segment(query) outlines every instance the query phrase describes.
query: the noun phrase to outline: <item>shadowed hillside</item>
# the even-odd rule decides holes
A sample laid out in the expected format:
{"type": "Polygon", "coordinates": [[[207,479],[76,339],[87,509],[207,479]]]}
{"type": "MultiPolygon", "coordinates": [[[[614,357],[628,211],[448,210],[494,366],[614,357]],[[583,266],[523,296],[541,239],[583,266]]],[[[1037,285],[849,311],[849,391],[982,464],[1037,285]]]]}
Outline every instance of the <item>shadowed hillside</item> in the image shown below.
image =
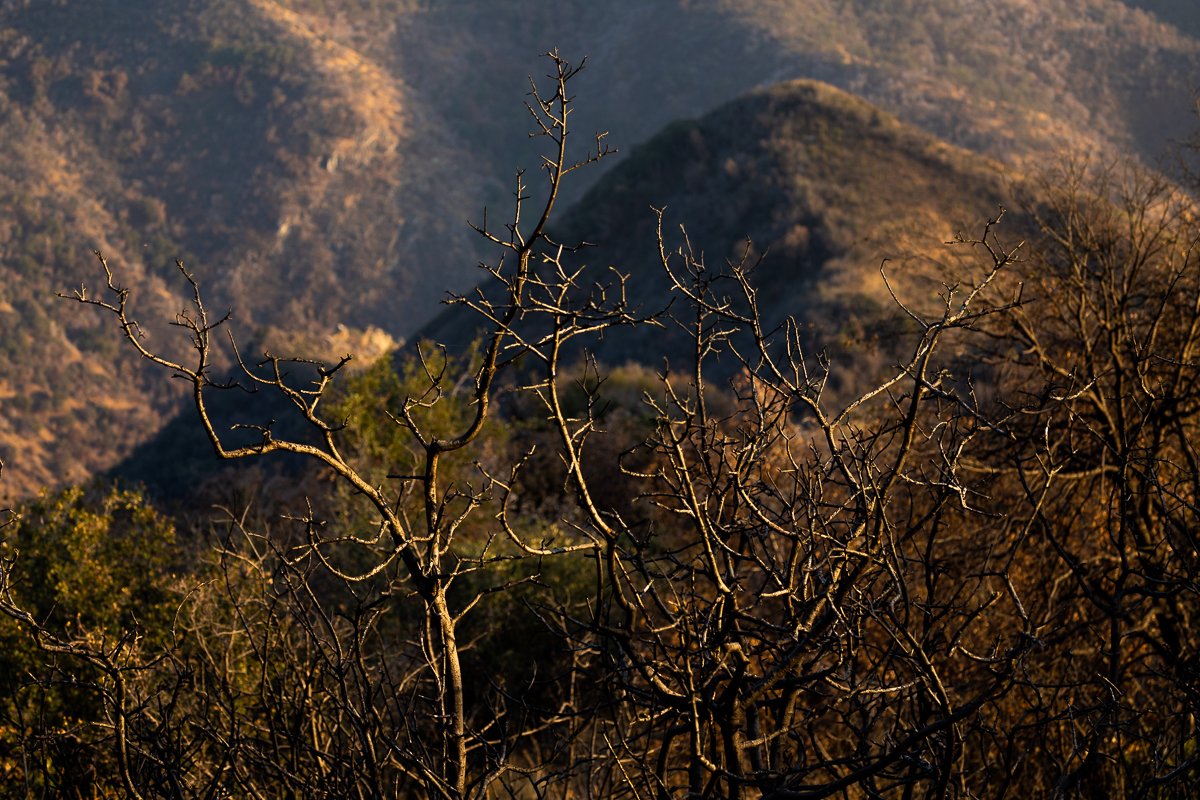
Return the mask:
{"type": "MultiPolygon", "coordinates": [[[[341,323],[408,335],[433,316],[445,289],[470,286],[480,244],[464,226],[486,206],[507,208],[514,167],[535,164],[520,107],[538,53],[556,45],[572,59],[587,55],[575,131],[609,130],[609,142],[628,150],[674,119],[695,118],[753,88],[799,77],[817,78],[859,94],[908,123],[1010,164],[1028,165],[1065,147],[1157,159],[1192,126],[1190,93],[1200,74],[1200,47],[1185,4],[1143,0],[1140,11],[1116,0],[994,3],[984,15],[949,0],[743,2],[728,0],[540,4],[403,0],[176,0],[99,2],[8,3],[0,11],[0,329],[6,363],[0,382],[0,455],[9,462],[10,489],[76,480],[112,462],[158,427],[171,397],[148,386],[118,354],[114,336],[98,318],[53,300],[53,295],[99,275],[89,251],[102,248],[125,283],[139,287],[142,320],[169,319],[181,302],[172,260],[181,256],[198,274],[214,307],[233,307],[239,330],[300,329],[322,336],[341,323]]],[[[567,190],[566,200],[578,200],[602,169],[567,190]]],[[[748,234],[770,224],[749,218],[748,234]]]]}
{"type": "MultiPolygon", "coordinates": [[[[854,96],[821,82],[797,80],[749,93],[696,120],[676,121],[630,153],[555,224],[553,238],[564,243],[589,242],[570,262],[586,266],[576,283],[582,291],[625,274],[629,303],[650,314],[682,299],[672,290],[658,255],[656,208],[666,207],[664,234],[669,250],[683,244],[682,224],[694,250],[715,273],[731,261],[758,262],[752,277],[761,292],[760,307],[770,325],[796,315],[809,347],[854,360],[854,372],[838,371],[832,385],[845,389],[859,388],[892,367],[902,340],[896,336],[898,311],[878,270],[885,257],[890,282],[913,308],[939,302],[943,274],[968,275],[978,256],[969,247],[945,245],[958,234],[976,235],[1009,199],[1006,171],[996,162],[943,143],[854,96]]],[[[216,463],[189,409],[120,468],[120,472],[169,495],[200,483],[216,463]]],[[[656,368],[668,360],[674,369],[686,368],[689,352],[688,334],[664,316],[662,327],[607,331],[597,354],[610,365],[637,360],[656,368]]],[[[257,424],[290,418],[287,402],[264,392],[250,397],[237,393],[221,398],[220,416],[257,424]]],[[[454,352],[472,346],[478,317],[452,305],[421,331],[418,338],[447,343],[454,352]]],[[[1015,243],[1029,224],[1011,211],[1001,230],[1015,243]]],[[[727,377],[741,367],[731,354],[723,356],[721,371],[727,377]]],[[[732,286],[718,282],[713,290],[728,293],[732,286]]]]}
{"type": "MultiPolygon", "coordinates": [[[[676,121],[638,148],[585,195],[557,226],[555,238],[565,243],[589,242],[574,260],[589,265],[576,283],[582,288],[625,274],[629,303],[650,314],[681,298],[673,292],[659,256],[655,208],[664,208],[664,239],[669,253],[688,243],[714,274],[739,261],[753,267],[765,321],[773,325],[794,314],[804,327],[805,339],[816,349],[855,352],[860,382],[873,380],[872,369],[890,368],[894,342],[888,342],[898,312],[878,268],[885,257],[890,284],[917,308],[937,302],[943,274],[961,275],[976,256],[969,247],[945,245],[961,233],[970,239],[1008,202],[1005,171],[998,163],[939,141],[854,96],[823,83],[799,80],[752,92],[697,120],[676,121]]],[[[598,354],[611,364],[633,359],[660,366],[664,358],[685,369],[689,356],[688,333],[668,321],[661,330],[609,331],[598,354]]],[[[421,334],[428,339],[467,344],[470,315],[451,307],[421,334]]],[[[1002,230],[1015,242],[1029,225],[1010,213],[1002,230]]],[[[716,283],[713,292],[737,294],[733,285],[716,283]]],[[[726,371],[738,369],[738,361],[727,355],[726,371]]]]}

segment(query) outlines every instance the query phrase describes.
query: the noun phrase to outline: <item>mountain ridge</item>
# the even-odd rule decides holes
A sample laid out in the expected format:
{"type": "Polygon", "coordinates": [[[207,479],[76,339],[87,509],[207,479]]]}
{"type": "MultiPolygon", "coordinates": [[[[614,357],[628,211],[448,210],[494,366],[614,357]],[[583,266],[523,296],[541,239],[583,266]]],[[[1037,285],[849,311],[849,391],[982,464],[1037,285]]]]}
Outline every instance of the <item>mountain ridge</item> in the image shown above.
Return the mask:
{"type": "MultiPolygon", "coordinates": [[[[568,245],[588,241],[573,263],[586,264],[577,284],[581,287],[603,282],[612,271],[629,277],[624,287],[629,304],[648,314],[667,304],[672,292],[659,260],[656,209],[664,209],[664,237],[669,252],[685,243],[716,272],[728,261],[752,263],[765,320],[773,325],[792,315],[805,327],[812,352],[831,349],[853,358],[868,357],[864,345],[872,342],[871,369],[890,368],[891,347],[877,346],[899,317],[890,291],[911,292],[906,301],[922,309],[934,301],[945,276],[968,268],[974,256],[969,248],[946,247],[957,235],[976,236],[1002,206],[1015,207],[1012,184],[1021,178],[995,161],[942,142],[855,96],[820,81],[798,79],[747,93],[695,120],[678,120],[629,153],[553,226],[553,238],[568,245]],[[889,288],[879,270],[883,259],[888,259],[889,288]]],[[[666,329],[609,332],[593,352],[612,365],[653,353],[653,360],[687,358],[689,344],[666,329]]],[[[470,316],[452,305],[423,330],[420,337],[466,349],[472,337],[470,316]]],[[[1027,232],[1030,222],[1015,210],[1009,213],[1004,230],[1027,232]]]]}
{"type": "MultiPolygon", "coordinates": [[[[139,317],[158,338],[186,294],[173,265],[178,256],[198,275],[214,308],[233,308],[242,335],[290,327],[320,336],[343,324],[407,337],[433,316],[446,289],[466,290],[483,249],[465,224],[488,205],[494,216],[509,206],[514,167],[536,163],[520,108],[538,52],[554,45],[592,57],[578,84],[577,131],[612,130],[610,140],[627,150],[676,118],[695,118],[754,87],[806,75],[831,82],[953,142],[1024,169],[1064,147],[1154,160],[1192,125],[1187,94],[1200,74],[1200,40],[1162,19],[1180,19],[1178,2],[1142,0],[1162,16],[1113,0],[1040,4],[1003,0],[981,16],[951,0],[873,2],[704,0],[619,1],[599,7],[574,0],[557,9],[516,1],[500,10],[480,0],[443,5],[415,0],[174,0],[12,3],[0,10],[0,242],[0,339],[9,365],[1,389],[0,456],[9,462],[7,485],[25,493],[41,485],[77,481],[111,464],[156,430],[176,399],[139,369],[102,318],[69,310],[52,297],[99,275],[89,251],[100,248],[145,304],[139,317]],[[91,398],[84,419],[69,411],[80,396],[91,398]]],[[[605,168],[567,189],[564,201],[577,201],[605,168]]]]}

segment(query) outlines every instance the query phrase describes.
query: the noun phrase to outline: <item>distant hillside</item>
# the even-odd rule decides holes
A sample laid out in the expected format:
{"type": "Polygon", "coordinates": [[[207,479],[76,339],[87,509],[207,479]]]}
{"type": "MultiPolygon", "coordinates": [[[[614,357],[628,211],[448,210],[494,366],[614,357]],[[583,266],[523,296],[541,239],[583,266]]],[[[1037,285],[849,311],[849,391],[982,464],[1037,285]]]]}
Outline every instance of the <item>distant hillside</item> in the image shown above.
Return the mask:
{"type": "Polygon", "coordinates": [[[1176,27],[1181,31],[1194,37],[1200,37],[1200,11],[1193,0],[1127,0],[1128,4],[1134,7],[1146,10],[1165,22],[1176,27]]]}
{"type": "MultiPolygon", "coordinates": [[[[754,277],[765,318],[773,324],[791,313],[802,323],[805,342],[838,358],[830,389],[849,388],[872,380],[879,370],[891,369],[902,337],[899,314],[878,271],[881,258],[889,258],[889,278],[912,308],[936,305],[943,275],[950,270],[958,280],[984,265],[969,247],[946,247],[956,233],[976,234],[1008,199],[1008,172],[998,163],[944,143],[857,97],[818,81],[796,80],[748,93],[696,120],[674,121],[605,175],[555,226],[553,238],[564,243],[593,242],[570,262],[584,268],[580,286],[608,280],[610,266],[627,276],[630,300],[647,312],[663,307],[673,297],[658,258],[655,207],[666,206],[670,246],[682,242],[681,223],[694,247],[714,270],[744,255],[750,236],[753,260],[762,258],[754,277]]],[[[171,495],[202,484],[218,468],[191,413],[185,413],[120,467],[119,474],[148,483],[153,490],[171,495]]],[[[601,342],[587,342],[611,367],[633,360],[659,369],[666,358],[675,369],[685,368],[691,345],[676,327],[668,323],[662,329],[610,330],[601,342]]],[[[267,392],[251,398],[236,392],[222,396],[216,414],[239,421],[287,420],[295,415],[267,392]]],[[[461,307],[450,307],[422,330],[420,336],[463,351],[471,344],[478,318],[461,307]]],[[[1028,225],[1015,210],[1006,216],[1004,235],[1015,243],[1028,225]]],[[[710,375],[731,375],[739,365],[727,354],[710,375]]]]}
{"type": "Polygon", "coordinates": [[[492,153],[523,133],[524,120],[501,112],[520,100],[529,66],[508,54],[557,47],[590,56],[593,69],[581,82],[577,130],[605,129],[622,145],[642,141],[671,119],[695,116],[756,87],[802,77],[822,80],[854,93],[952,143],[1020,164],[1053,155],[1063,147],[1136,155],[1153,162],[1167,153],[1171,141],[1195,129],[1192,92],[1200,87],[1200,43],[1194,30],[1197,7],[1189,0],[1139,0],[1158,15],[1117,0],[1001,0],[983,5],[950,0],[617,0],[601,4],[567,0],[550,9],[531,2],[509,2],[502,13],[483,0],[461,0],[402,16],[396,32],[403,69],[414,92],[452,128],[487,134],[473,140],[492,153]],[[508,50],[487,45],[502,40],[508,50]]]}
{"type": "MultiPolygon", "coordinates": [[[[125,282],[141,287],[142,320],[168,319],[183,304],[171,262],[180,255],[197,271],[215,308],[231,307],[245,336],[267,326],[325,334],[341,323],[407,335],[435,315],[444,289],[470,285],[480,247],[464,225],[485,205],[506,207],[514,168],[537,164],[525,135],[525,75],[542,70],[535,54],[557,45],[570,57],[589,56],[590,67],[577,84],[576,131],[610,130],[610,141],[628,151],[672,120],[694,118],[754,88],[802,76],[825,80],[957,145],[1022,167],[1066,147],[1155,159],[1194,126],[1190,92],[1200,81],[1200,47],[1189,2],[1137,0],[1143,11],[1116,0],[1001,0],[981,10],[952,0],[614,0],[606,3],[467,0],[102,0],[26,1],[0,5],[0,445],[9,490],[77,480],[116,460],[160,425],[173,395],[131,367],[105,320],[53,299],[53,293],[97,279],[90,249],[103,248],[125,282]]],[[[567,188],[567,199],[578,199],[605,170],[599,169],[567,188]]],[[[147,325],[158,338],[166,325],[147,325]]]]}
{"type": "MultiPolygon", "coordinates": [[[[6,4],[0,15],[0,331],[7,366],[0,375],[0,449],[15,487],[80,480],[156,430],[170,398],[114,354],[120,351],[110,320],[52,299],[55,293],[101,277],[90,250],[102,248],[124,283],[135,286],[139,320],[167,320],[184,304],[173,260],[180,256],[198,273],[214,310],[232,307],[244,335],[272,322],[327,332],[342,322],[364,326],[372,319],[387,319],[391,329],[404,329],[407,313],[418,319],[443,288],[443,276],[401,253],[441,251],[447,260],[471,262],[471,251],[448,209],[471,205],[465,188],[447,187],[436,200],[413,201],[414,185],[429,185],[430,158],[413,136],[428,137],[431,127],[408,102],[401,79],[328,35],[325,17],[302,17],[272,1],[101,2],[6,4]]],[[[438,153],[454,153],[453,145],[440,140],[438,153]]]]}
{"type": "MultiPolygon", "coordinates": [[[[853,353],[862,381],[873,368],[890,367],[897,309],[878,270],[886,257],[890,282],[917,308],[936,302],[944,273],[982,264],[969,247],[945,246],[956,234],[977,235],[1002,205],[1011,206],[1007,183],[1012,177],[998,163],[948,145],[854,96],[820,82],[797,80],[748,93],[697,120],[676,121],[633,152],[585,195],[555,228],[556,241],[594,243],[575,260],[590,265],[578,283],[603,282],[610,266],[628,277],[629,298],[646,313],[663,307],[672,295],[658,256],[654,208],[666,207],[665,237],[670,250],[683,243],[682,225],[693,248],[716,271],[750,253],[749,263],[761,260],[754,274],[765,319],[773,324],[792,314],[805,326],[805,336],[814,348],[853,353]]],[[[675,325],[661,330],[640,329],[633,335],[609,331],[598,353],[611,364],[636,359],[658,367],[666,357],[679,367],[690,347],[675,325]]],[[[427,339],[465,344],[470,314],[451,307],[422,333],[427,339]]],[[[1015,210],[1006,216],[1004,236],[1016,243],[1028,228],[1015,210]]]]}

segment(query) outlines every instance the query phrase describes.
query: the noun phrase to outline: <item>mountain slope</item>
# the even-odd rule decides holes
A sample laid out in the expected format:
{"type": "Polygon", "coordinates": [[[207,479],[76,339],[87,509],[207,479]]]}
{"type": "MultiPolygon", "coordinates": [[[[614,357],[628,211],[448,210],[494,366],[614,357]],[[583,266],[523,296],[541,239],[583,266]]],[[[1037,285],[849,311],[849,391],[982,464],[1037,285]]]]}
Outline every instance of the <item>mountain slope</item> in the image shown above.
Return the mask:
{"type": "MultiPolygon", "coordinates": [[[[1192,126],[1190,91],[1200,79],[1200,47],[1185,3],[1138,0],[1144,11],[1117,0],[999,0],[984,13],[958,0],[615,0],[605,4],[410,0],[64,0],[0,5],[0,334],[5,362],[0,378],[0,457],[9,462],[7,486],[24,493],[42,484],[77,480],[107,465],[158,427],[173,395],[132,367],[105,320],[54,301],[53,294],[98,276],[89,250],[104,249],[124,282],[140,289],[141,318],[157,344],[183,300],[172,260],[179,255],[196,271],[214,308],[231,307],[243,336],[268,326],[323,335],[342,323],[408,336],[436,313],[444,290],[469,286],[481,246],[463,224],[485,205],[507,208],[514,167],[536,164],[521,107],[538,52],[557,45],[570,57],[590,55],[590,66],[577,83],[576,131],[610,130],[610,141],[627,150],[675,118],[693,118],[758,86],[799,77],[818,78],[857,93],[905,121],[1010,164],[1028,165],[1065,147],[1153,160],[1192,126]]],[[[603,169],[568,187],[566,200],[579,199],[603,169]]]]}
{"type": "Polygon", "coordinates": [[[694,116],[758,86],[800,77],[816,78],[853,92],[950,142],[1011,161],[1027,161],[1056,153],[1062,147],[1134,154],[1151,161],[1163,156],[1169,141],[1192,128],[1192,91],[1200,85],[1200,42],[1165,19],[1117,0],[1053,0],[1036,4],[1021,0],[1002,0],[982,6],[957,0],[718,0],[589,3],[567,0],[550,11],[532,3],[509,3],[502,14],[479,0],[467,0],[451,5],[437,4],[400,18],[397,35],[400,57],[414,91],[452,126],[512,133],[488,138],[504,143],[523,133],[524,120],[496,112],[520,101],[529,65],[481,42],[502,41],[518,52],[535,52],[552,46],[591,57],[592,71],[580,85],[586,107],[578,113],[578,128],[607,130],[621,144],[642,141],[671,119],[694,116]]]}
{"type": "MultiPolygon", "coordinates": [[[[56,302],[52,295],[101,276],[89,250],[103,249],[123,283],[136,287],[135,307],[158,347],[171,347],[164,325],[184,303],[174,259],[180,256],[198,273],[213,308],[233,307],[243,330],[279,321],[303,329],[331,330],[340,321],[361,324],[391,316],[443,291],[439,277],[413,270],[393,275],[401,245],[416,246],[450,226],[441,209],[409,203],[408,183],[426,180],[420,146],[410,143],[413,128],[428,129],[409,107],[402,81],[353,49],[332,40],[318,29],[322,23],[268,2],[108,2],[89,4],[33,4],[0,11],[0,153],[6,166],[0,172],[0,282],[0,336],[8,364],[0,383],[0,452],[18,489],[84,479],[155,430],[172,399],[125,358],[113,361],[121,348],[109,319],[56,302]],[[90,397],[86,415],[79,412],[79,397],[90,397]]],[[[450,190],[450,203],[466,204],[450,190]]]]}
{"type": "MultiPolygon", "coordinates": [[[[849,352],[863,361],[857,380],[868,381],[870,370],[891,365],[894,323],[899,313],[878,268],[886,257],[890,284],[915,308],[936,305],[944,275],[960,278],[981,264],[970,247],[945,245],[958,234],[977,235],[1002,206],[1010,205],[1009,173],[996,162],[946,144],[858,98],[821,82],[795,80],[749,93],[698,119],[672,123],[600,180],[555,228],[554,239],[567,243],[586,241],[595,245],[580,252],[578,260],[589,264],[578,285],[605,281],[611,267],[627,277],[628,299],[648,314],[666,305],[673,295],[658,256],[656,208],[666,208],[664,232],[669,251],[687,241],[712,270],[721,270],[727,261],[757,263],[753,276],[766,322],[773,324],[792,314],[805,326],[805,337],[813,348],[849,352]]],[[[609,364],[638,359],[657,367],[664,358],[685,364],[691,347],[675,325],[663,329],[609,332],[596,348],[609,364]]],[[[447,310],[422,333],[427,338],[465,346],[473,319],[458,307],[447,310]]],[[[1029,224],[1011,212],[1001,230],[1015,243],[1029,224]]]]}
{"type": "MultiPolygon", "coordinates": [[[[879,272],[880,259],[888,258],[889,280],[911,309],[938,306],[943,276],[961,279],[985,266],[970,247],[944,245],[959,232],[977,233],[1009,198],[1009,172],[996,162],[944,143],[856,97],[819,81],[796,80],[751,92],[697,119],[671,123],[602,178],[553,228],[555,241],[594,243],[568,259],[583,270],[576,284],[582,288],[611,280],[612,269],[627,276],[628,299],[648,312],[664,307],[674,296],[658,255],[655,207],[666,207],[668,246],[683,242],[677,225],[686,226],[691,244],[713,270],[744,256],[749,244],[764,317],[770,326],[792,314],[803,324],[802,336],[811,353],[823,349],[835,359],[830,391],[858,389],[892,366],[906,340],[898,311],[879,272]]],[[[191,413],[187,412],[119,468],[120,475],[148,483],[152,490],[170,495],[201,484],[218,468],[191,413]]],[[[668,321],[662,328],[614,329],[586,345],[612,367],[631,360],[655,368],[687,369],[691,345],[685,333],[668,321]]],[[[261,423],[294,419],[295,411],[265,392],[251,398],[237,392],[222,395],[218,413],[222,420],[261,423]]],[[[470,348],[479,317],[453,305],[423,329],[421,337],[448,344],[452,352],[470,348]]],[[[1015,241],[1029,222],[1013,211],[1002,226],[1005,238],[1015,241]]],[[[709,377],[731,376],[741,365],[726,353],[709,377]]],[[[531,316],[521,324],[527,337],[538,319],[531,316]]],[[[287,469],[280,458],[265,467],[287,469]]],[[[717,284],[716,291],[732,291],[730,284],[717,284]]]]}

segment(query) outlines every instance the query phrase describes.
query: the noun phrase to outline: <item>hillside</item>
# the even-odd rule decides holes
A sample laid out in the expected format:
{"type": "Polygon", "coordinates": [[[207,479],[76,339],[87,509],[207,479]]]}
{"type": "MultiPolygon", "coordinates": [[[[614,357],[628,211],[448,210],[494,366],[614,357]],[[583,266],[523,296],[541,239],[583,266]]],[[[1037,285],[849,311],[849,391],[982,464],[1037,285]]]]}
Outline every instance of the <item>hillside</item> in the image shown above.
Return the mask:
{"type": "Polygon", "coordinates": [[[1015,163],[1032,164],[1067,147],[1083,151],[1132,154],[1153,163],[1168,154],[1170,142],[1194,129],[1192,92],[1200,85],[1200,44],[1194,30],[1194,4],[1151,0],[1055,0],[1034,4],[1021,0],[1003,0],[983,6],[954,0],[709,0],[646,2],[623,0],[599,5],[570,0],[547,12],[530,3],[510,3],[501,14],[486,2],[467,0],[452,5],[436,4],[400,19],[396,34],[402,67],[414,92],[454,130],[488,133],[472,142],[499,156],[524,134],[525,119],[504,112],[521,102],[530,65],[510,57],[512,52],[537,52],[550,46],[590,56],[591,70],[583,81],[576,130],[608,130],[613,140],[627,146],[644,140],[672,119],[694,117],[753,88],[799,77],[818,79],[852,92],[951,143],[1015,163]],[[507,50],[485,44],[505,41],[507,50]]]}
{"type": "Polygon", "coordinates": [[[1200,15],[1196,14],[1196,6],[1188,0],[1130,0],[1129,5],[1145,10],[1168,24],[1173,25],[1186,34],[1193,36],[1200,36],[1200,15]]]}
{"type": "MultiPolygon", "coordinates": [[[[453,225],[433,210],[409,202],[405,184],[426,180],[420,146],[409,143],[414,129],[429,130],[407,103],[403,82],[354,50],[335,42],[306,18],[271,2],[99,3],[81,9],[71,4],[35,4],[1,13],[0,146],[6,167],[0,172],[0,242],[3,246],[0,334],[8,364],[0,381],[0,450],[18,487],[80,480],[156,430],[170,401],[125,360],[113,364],[118,342],[107,320],[52,299],[54,294],[101,276],[89,250],[103,249],[124,283],[138,287],[139,320],[168,320],[182,304],[176,256],[198,272],[214,309],[232,307],[244,332],[279,320],[302,329],[331,330],[340,322],[363,325],[426,301],[443,289],[437,277],[410,268],[396,274],[400,247],[428,248],[425,238],[453,225]]],[[[467,204],[451,190],[447,202],[467,204]]]]}
{"type": "MultiPolygon", "coordinates": [[[[898,310],[878,269],[886,257],[889,282],[916,308],[937,302],[943,274],[966,275],[977,256],[969,247],[945,245],[958,234],[974,237],[1002,206],[1014,206],[1008,185],[1014,174],[996,162],[941,142],[857,97],[818,81],[796,80],[751,92],[696,120],[676,121],[636,149],[583,197],[554,230],[555,241],[591,243],[574,260],[587,266],[576,283],[583,287],[609,281],[613,269],[627,277],[629,303],[647,314],[662,308],[674,297],[658,254],[656,208],[665,208],[664,238],[669,252],[688,242],[714,273],[724,270],[727,262],[757,263],[753,275],[769,327],[794,314],[812,347],[855,358],[857,382],[869,382],[873,368],[891,368],[898,310]]],[[[611,364],[629,360],[686,362],[691,346],[677,325],[606,333],[598,354],[611,364]]],[[[422,332],[423,338],[466,346],[473,317],[453,306],[422,332]]],[[[1014,244],[1029,227],[1017,211],[1007,213],[1002,231],[1014,244]]],[[[734,286],[717,284],[713,291],[737,294],[734,286]]],[[[727,358],[727,371],[738,369],[737,359],[727,358]]]]}
{"type": "MultiPolygon", "coordinates": [[[[975,236],[1002,205],[1014,206],[1008,184],[1014,176],[999,163],[942,142],[853,95],[818,81],[796,80],[748,93],[697,119],[671,123],[612,169],[553,227],[555,241],[592,243],[570,259],[572,266],[584,268],[576,283],[582,287],[611,281],[612,269],[626,276],[629,302],[646,313],[660,309],[675,297],[659,261],[655,208],[666,207],[666,240],[670,249],[683,243],[682,225],[693,247],[715,271],[745,256],[749,236],[750,260],[760,260],[752,278],[761,291],[761,310],[770,326],[793,314],[802,325],[806,344],[838,360],[830,389],[850,390],[867,384],[893,365],[904,342],[898,311],[879,272],[880,259],[887,258],[889,280],[912,308],[937,303],[943,274],[959,280],[980,263],[970,247],[945,245],[959,233],[975,236]]],[[[174,496],[202,483],[216,466],[192,412],[185,412],[119,467],[120,476],[146,484],[159,495],[174,496]]],[[[691,345],[679,327],[667,322],[663,327],[608,331],[600,342],[588,342],[611,367],[635,359],[654,367],[685,368],[691,345]]],[[[249,397],[236,392],[222,395],[214,413],[226,422],[283,423],[296,416],[286,403],[266,392],[249,397]]],[[[476,336],[478,317],[458,306],[446,308],[414,338],[446,343],[452,353],[468,351],[476,336]]],[[[1018,210],[1006,213],[1003,238],[1015,242],[1030,229],[1018,210]]],[[[709,375],[729,377],[741,367],[728,353],[709,375]]],[[[716,291],[731,291],[730,284],[717,284],[716,291]]]]}
{"type": "MultiPolygon", "coordinates": [[[[238,328],[247,337],[268,326],[323,335],[342,323],[407,336],[433,316],[446,288],[470,286],[479,249],[464,223],[484,206],[506,204],[514,167],[533,163],[521,107],[537,53],[558,45],[568,56],[589,55],[589,69],[579,81],[576,131],[610,130],[610,141],[627,150],[673,120],[695,118],[753,88],[799,77],[814,77],[861,95],[900,119],[983,154],[1023,168],[1066,147],[1156,160],[1193,127],[1189,93],[1200,76],[1200,44],[1184,2],[1102,0],[995,3],[985,16],[955,1],[721,0],[546,4],[396,0],[124,0],[7,3],[0,10],[0,333],[5,363],[0,378],[0,457],[8,462],[6,488],[24,493],[43,483],[73,482],[112,463],[160,426],[173,395],[139,375],[102,319],[53,299],[53,294],[97,277],[91,249],[104,249],[124,282],[140,287],[141,320],[168,319],[182,305],[172,259],[182,256],[201,278],[214,308],[233,307],[238,328]]],[[[568,188],[567,200],[578,200],[603,170],[568,188]]],[[[770,226],[747,213],[733,223],[751,222],[737,237],[770,226]]]]}

